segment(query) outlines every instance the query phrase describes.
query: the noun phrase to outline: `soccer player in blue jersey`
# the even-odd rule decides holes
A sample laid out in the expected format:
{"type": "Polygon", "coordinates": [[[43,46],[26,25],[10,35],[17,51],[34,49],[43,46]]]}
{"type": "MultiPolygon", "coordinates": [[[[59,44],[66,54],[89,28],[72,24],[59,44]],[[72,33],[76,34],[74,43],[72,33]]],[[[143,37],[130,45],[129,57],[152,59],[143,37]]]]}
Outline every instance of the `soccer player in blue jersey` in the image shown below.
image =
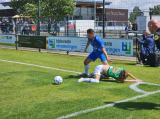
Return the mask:
{"type": "Polygon", "coordinates": [[[87,31],[88,41],[84,52],[87,52],[87,49],[90,44],[93,46],[93,50],[85,60],[84,63],[85,73],[79,73],[80,76],[88,76],[89,64],[90,62],[94,61],[98,58],[102,60],[101,61],[104,65],[108,65],[107,60],[111,63],[113,62],[113,61],[109,59],[106,51],[105,46],[103,42],[101,37],[95,34],[93,29],[88,29],[87,31]]]}

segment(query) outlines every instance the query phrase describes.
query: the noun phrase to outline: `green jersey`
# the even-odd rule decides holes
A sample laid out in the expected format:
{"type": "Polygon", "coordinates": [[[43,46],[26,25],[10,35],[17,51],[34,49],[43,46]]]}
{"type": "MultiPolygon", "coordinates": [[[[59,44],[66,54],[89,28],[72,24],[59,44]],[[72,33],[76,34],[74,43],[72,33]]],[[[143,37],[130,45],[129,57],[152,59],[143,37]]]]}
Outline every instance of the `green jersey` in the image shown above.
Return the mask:
{"type": "Polygon", "coordinates": [[[110,67],[107,72],[107,76],[112,77],[116,79],[119,79],[119,76],[120,72],[124,70],[124,69],[120,67],[116,67],[110,66],[110,67]]]}

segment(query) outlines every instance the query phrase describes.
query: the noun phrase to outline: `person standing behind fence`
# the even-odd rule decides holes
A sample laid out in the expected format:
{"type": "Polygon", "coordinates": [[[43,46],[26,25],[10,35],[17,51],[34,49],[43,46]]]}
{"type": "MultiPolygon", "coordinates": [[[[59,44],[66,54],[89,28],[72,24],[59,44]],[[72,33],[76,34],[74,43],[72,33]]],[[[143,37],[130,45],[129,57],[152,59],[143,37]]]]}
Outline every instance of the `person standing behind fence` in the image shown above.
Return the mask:
{"type": "Polygon", "coordinates": [[[2,33],[1,24],[2,22],[0,20],[0,35],[2,33]]]}
{"type": "Polygon", "coordinates": [[[153,38],[153,34],[152,36],[149,31],[146,31],[145,33],[145,37],[144,41],[141,41],[138,37],[137,39],[139,43],[143,45],[143,46],[142,50],[137,53],[137,57],[139,62],[138,65],[148,64],[150,59],[149,54],[155,51],[155,43],[153,38]],[[144,60],[147,59],[147,62],[144,60]]]}
{"type": "Polygon", "coordinates": [[[138,26],[135,20],[133,24],[132,27],[133,25],[132,29],[133,31],[137,31],[138,30],[138,26]]]}
{"type": "Polygon", "coordinates": [[[6,24],[4,19],[2,19],[1,28],[2,32],[2,34],[7,32],[6,31],[5,24],[6,24]]]}
{"type": "Polygon", "coordinates": [[[116,22],[118,21],[114,20],[113,23],[114,26],[116,26],[116,22]]]}
{"type": "Polygon", "coordinates": [[[109,22],[109,26],[113,26],[113,23],[112,18],[109,22]]]}
{"type": "Polygon", "coordinates": [[[54,18],[54,29],[56,32],[57,34],[57,23],[54,18]]]}
{"type": "Polygon", "coordinates": [[[15,23],[13,19],[12,19],[11,23],[12,29],[12,33],[15,34],[15,23]]]}
{"type": "Polygon", "coordinates": [[[50,33],[51,29],[51,23],[52,25],[51,17],[48,21],[48,25],[47,23],[48,27],[48,33],[50,33]]]}
{"type": "Polygon", "coordinates": [[[20,20],[16,19],[15,28],[15,32],[17,35],[19,26],[19,21],[20,20]]]}
{"type": "Polygon", "coordinates": [[[101,59],[101,61],[104,65],[108,65],[107,59],[110,63],[114,62],[108,58],[108,55],[106,51],[105,46],[103,42],[101,37],[95,34],[93,29],[88,29],[87,31],[88,41],[84,52],[87,52],[87,49],[90,44],[93,46],[93,50],[86,59],[85,58],[84,65],[85,73],[79,73],[79,76],[88,76],[89,64],[89,63],[93,61],[94,62],[97,58],[101,59]]]}
{"type": "Polygon", "coordinates": [[[9,27],[10,25],[8,20],[6,19],[5,18],[6,25],[5,23],[6,29],[6,33],[9,33],[9,27]]]}
{"type": "Polygon", "coordinates": [[[36,34],[36,27],[33,20],[30,20],[30,24],[31,34],[34,35],[36,34]]]}
{"type": "Polygon", "coordinates": [[[128,22],[125,28],[126,33],[128,30],[129,25],[128,22]]]}
{"type": "Polygon", "coordinates": [[[20,26],[21,33],[22,35],[22,31],[24,26],[24,22],[22,18],[21,19],[20,24],[21,28],[20,26]]]}
{"type": "Polygon", "coordinates": [[[132,27],[131,23],[129,23],[128,30],[128,32],[131,32],[132,31],[132,27]]]}
{"type": "Polygon", "coordinates": [[[155,43],[158,49],[160,50],[160,24],[158,20],[156,19],[152,19],[148,22],[148,26],[149,30],[152,34],[154,34],[155,43]]]}

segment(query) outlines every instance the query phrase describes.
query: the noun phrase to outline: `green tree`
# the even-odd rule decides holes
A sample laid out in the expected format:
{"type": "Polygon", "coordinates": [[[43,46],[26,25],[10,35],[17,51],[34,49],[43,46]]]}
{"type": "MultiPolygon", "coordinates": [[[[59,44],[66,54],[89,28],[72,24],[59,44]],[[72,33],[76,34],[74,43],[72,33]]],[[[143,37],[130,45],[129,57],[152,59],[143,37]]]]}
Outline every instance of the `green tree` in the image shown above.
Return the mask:
{"type": "Polygon", "coordinates": [[[133,10],[134,14],[135,12],[135,17],[140,16],[141,16],[141,14],[142,12],[138,6],[135,6],[133,10]]]}
{"type": "Polygon", "coordinates": [[[154,6],[154,8],[150,8],[149,7],[150,11],[152,11],[152,15],[160,15],[160,5],[156,5],[158,6],[154,6]]]}
{"type": "Polygon", "coordinates": [[[135,14],[136,13],[132,12],[128,15],[130,15],[129,20],[132,24],[133,23],[135,19],[135,14]]]}
{"type": "MultiPolygon", "coordinates": [[[[46,16],[62,16],[73,15],[74,13],[75,8],[76,6],[76,2],[73,0],[40,0],[40,15],[41,17],[46,16]]],[[[18,10],[18,14],[21,14],[34,17],[37,17],[38,13],[38,0],[11,0],[11,2],[10,6],[13,8],[18,10]]]]}
{"type": "Polygon", "coordinates": [[[135,6],[133,10],[134,11],[129,14],[130,15],[129,20],[132,24],[135,20],[136,20],[137,16],[141,16],[142,11],[140,10],[138,6],[135,6]]]}

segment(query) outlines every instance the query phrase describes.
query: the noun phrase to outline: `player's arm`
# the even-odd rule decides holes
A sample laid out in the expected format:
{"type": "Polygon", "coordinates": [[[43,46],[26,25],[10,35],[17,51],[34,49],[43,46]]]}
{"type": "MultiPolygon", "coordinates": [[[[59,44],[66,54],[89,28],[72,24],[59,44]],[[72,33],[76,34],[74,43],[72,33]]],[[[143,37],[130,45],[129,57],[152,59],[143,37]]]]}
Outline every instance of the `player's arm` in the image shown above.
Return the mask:
{"type": "Polygon", "coordinates": [[[105,47],[102,47],[101,49],[105,56],[107,60],[111,63],[114,61],[112,59],[111,61],[108,57],[108,55],[105,49],[105,47]]]}
{"type": "Polygon", "coordinates": [[[140,80],[134,77],[132,74],[128,73],[128,76],[132,78],[133,79],[135,80],[130,80],[118,79],[119,81],[126,82],[142,82],[142,80],[140,80]]]}
{"type": "Polygon", "coordinates": [[[86,53],[87,51],[87,49],[90,44],[89,40],[88,42],[87,40],[87,44],[84,52],[86,53]]]}

